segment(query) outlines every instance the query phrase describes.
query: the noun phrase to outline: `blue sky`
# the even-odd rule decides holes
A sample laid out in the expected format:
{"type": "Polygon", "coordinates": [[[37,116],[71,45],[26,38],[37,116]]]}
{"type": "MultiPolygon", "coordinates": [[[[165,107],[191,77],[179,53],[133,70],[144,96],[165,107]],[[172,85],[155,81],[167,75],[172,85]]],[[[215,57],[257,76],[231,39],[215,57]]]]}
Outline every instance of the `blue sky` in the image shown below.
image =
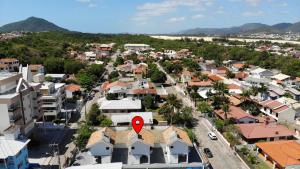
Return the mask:
{"type": "Polygon", "coordinates": [[[165,33],[176,32],[187,29],[199,27],[227,27],[240,25],[245,23],[256,22],[271,24],[275,24],[281,22],[300,22],[300,0],[0,0],[0,26],[8,23],[25,19],[31,16],[43,18],[60,26],[71,30],[96,33],[165,33]]]}

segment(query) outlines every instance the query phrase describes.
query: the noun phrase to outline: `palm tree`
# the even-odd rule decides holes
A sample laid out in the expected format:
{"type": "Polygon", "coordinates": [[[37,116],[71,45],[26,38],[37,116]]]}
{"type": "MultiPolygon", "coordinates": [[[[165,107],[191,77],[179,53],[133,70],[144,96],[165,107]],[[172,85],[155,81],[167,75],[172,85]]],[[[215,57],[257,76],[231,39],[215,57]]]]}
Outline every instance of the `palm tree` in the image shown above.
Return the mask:
{"type": "Polygon", "coordinates": [[[222,82],[217,81],[217,83],[216,81],[213,85],[213,89],[216,90],[217,93],[223,95],[224,97],[224,93],[225,94],[227,89],[227,85],[222,82]]]}
{"type": "Polygon", "coordinates": [[[193,118],[193,114],[192,116],[193,109],[190,107],[184,107],[181,111],[181,115],[180,113],[181,119],[182,119],[184,123],[184,127],[186,127],[186,124],[187,122],[192,120],[193,118]]]}
{"type": "Polygon", "coordinates": [[[199,103],[197,107],[197,110],[201,112],[202,113],[206,114],[210,114],[213,110],[212,108],[207,102],[203,101],[199,103]]]}
{"type": "Polygon", "coordinates": [[[182,107],[182,103],[181,100],[177,99],[177,96],[173,94],[169,94],[167,97],[166,101],[166,105],[170,108],[171,112],[170,113],[170,120],[172,125],[173,116],[175,116],[178,112],[178,110],[182,107]]]}
{"type": "Polygon", "coordinates": [[[242,95],[241,93],[242,99],[242,101],[244,101],[248,98],[250,97],[251,93],[251,91],[249,90],[243,90],[242,95]]]}
{"type": "Polygon", "coordinates": [[[229,111],[229,105],[227,104],[223,104],[222,107],[222,109],[224,113],[225,120],[227,120],[227,114],[229,111]]]}

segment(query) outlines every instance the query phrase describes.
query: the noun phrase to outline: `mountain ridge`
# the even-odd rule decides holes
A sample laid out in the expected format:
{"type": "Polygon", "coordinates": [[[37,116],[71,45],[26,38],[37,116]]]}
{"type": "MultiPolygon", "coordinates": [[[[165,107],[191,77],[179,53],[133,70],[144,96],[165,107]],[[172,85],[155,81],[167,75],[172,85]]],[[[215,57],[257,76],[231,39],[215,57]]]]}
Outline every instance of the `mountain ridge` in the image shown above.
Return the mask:
{"type": "Polygon", "coordinates": [[[66,29],[61,27],[60,27],[53,23],[41,18],[35,17],[32,16],[24,20],[19,21],[10,23],[2,26],[0,28],[0,32],[9,32],[18,31],[33,32],[52,31],[70,31],[66,29]]]}
{"type": "Polygon", "coordinates": [[[196,28],[184,30],[177,33],[175,34],[185,34],[189,35],[196,34],[217,35],[237,34],[242,34],[261,33],[265,32],[272,33],[284,33],[290,31],[294,32],[295,33],[300,33],[300,22],[298,22],[293,24],[291,23],[280,23],[272,25],[270,25],[259,23],[247,23],[240,26],[236,26],[227,28],[196,28]]]}

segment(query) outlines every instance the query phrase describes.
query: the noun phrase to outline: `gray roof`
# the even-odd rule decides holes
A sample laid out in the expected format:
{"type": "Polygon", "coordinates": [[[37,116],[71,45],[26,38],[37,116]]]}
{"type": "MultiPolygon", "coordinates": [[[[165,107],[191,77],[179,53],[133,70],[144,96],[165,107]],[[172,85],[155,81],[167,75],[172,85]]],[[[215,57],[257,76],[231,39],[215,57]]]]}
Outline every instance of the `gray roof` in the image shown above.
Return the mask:
{"type": "Polygon", "coordinates": [[[104,100],[101,104],[100,109],[103,110],[138,110],[142,108],[141,100],[137,99],[123,99],[121,100],[104,100]]]}

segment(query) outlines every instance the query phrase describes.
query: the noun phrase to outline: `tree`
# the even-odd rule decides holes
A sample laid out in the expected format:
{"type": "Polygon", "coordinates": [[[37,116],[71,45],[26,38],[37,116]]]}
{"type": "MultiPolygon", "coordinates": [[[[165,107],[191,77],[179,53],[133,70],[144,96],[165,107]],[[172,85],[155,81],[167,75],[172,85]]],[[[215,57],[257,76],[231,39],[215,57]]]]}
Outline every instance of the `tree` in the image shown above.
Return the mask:
{"type": "Polygon", "coordinates": [[[199,103],[197,107],[197,110],[201,112],[202,113],[207,114],[211,114],[213,110],[212,108],[207,102],[203,101],[199,103]]]}
{"type": "Polygon", "coordinates": [[[45,58],[44,65],[45,69],[47,73],[60,73],[64,72],[64,60],[60,58],[50,57],[46,59],[45,58]]]}
{"type": "Polygon", "coordinates": [[[78,82],[82,87],[88,91],[90,91],[92,89],[94,82],[94,77],[86,72],[85,70],[81,70],[76,76],[78,82]]]}
{"type": "Polygon", "coordinates": [[[293,100],[293,97],[290,93],[286,92],[285,92],[283,96],[287,98],[292,98],[293,100]]]}
{"type": "Polygon", "coordinates": [[[192,111],[193,113],[193,109],[190,107],[184,107],[181,111],[180,118],[183,122],[184,123],[184,127],[186,127],[187,122],[191,122],[193,118],[192,111]]]}
{"type": "Polygon", "coordinates": [[[105,68],[104,65],[93,64],[89,66],[87,70],[89,74],[91,74],[95,76],[95,77],[99,77],[105,72],[105,68]]]}
{"type": "Polygon", "coordinates": [[[45,81],[50,82],[54,82],[54,81],[53,77],[49,76],[46,76],[45,79],[45,81]]]}
{"type": "Polygon", "coordinates": [[[224,95],[227,91],[227,85],[222,82],[217,81],[217,83],[216,81],[213,85],[213,89],[217,91],[218,94],[224,95]]]}
{"type": "Polygon", "coordinates": [[[145,108],[150,109],[154,107],[154,101],[153,96],[149,95],[146,95],[143,100],[143,104],[145,108]]]}
{"type": "Polygon", "coordinates": [[[170,124],[174,123],[173,122],[173,117],[177,115],[178,111],[178,110],[182,108],[182,104],[181,100],[177,99],[177,96],[173,94],[169,94],[167,97],[166,101],[166,105],[170,107],[171,110],[170,115],[171,119],[170,117],[170,124]]]}
{"type": "Polygon", "coordinates": [[[117,100],[118,98],[118,93],[109,93],[106,95],[106,99],[109,100],[117,100]]]}
{"type": "Polygon", "coordinates": [[[190,139],[190,141],[191,139],[193,143],[196,139],[196,136],[192,129],[186,128],[183,129],[187,132],[187,133],[190,139]]]}
{"type": "Polygon", "coordinates": [[[115,68],[116,66],[124,64],[124,59],[121,57],[117,57],[115,63],[114,64],[115,68]]]}
{"type": "Polygon", "coordinates": [[[155,83],[164,83],[167,79],[166,74],[161,71],[157,70],[153,72],[150,77],[151,81],[155,83]]]}
{"type": "Polygon", "coordinates": [[[235,74],[228,70],[226,73],[226,77],[229,78],[230,78],[230,79],[235,77],[235,74]]]}
{"type": "Polygon", "coordinates": [[[227,104],[223,104],[222,107],[222,109],[224,113],[225,120],[227,120],[227,118],[228,114],[227,114],[229,111],[229,105],[227,104]]]}
{"type": "Polygon", "coordinates": [[[100,126],[103,127],[107,127],[111,126],[113,122],[112,121],[112,120],[105,118],[105,119],[101,121],[100,126]]]}
{"type": "Polygon", "coordinates": [[[84,149],[87,143],[87,142],[91,135],[93,131],[93,129],[86,123],[82,123],[79,127],[79,129],[77,131],[77,137],[75,139],[75,143],[77,147],[81,150],[84,149]]]}
{"type": "Polygon", "coordinates": [[[94,103],[91,107],[91,108],[87,116],[87,119],[88,123],[92,124],[93,125],[97,125],[99,124],[99,120],[97,119],[98,117],[101,113],[100,109],[99,108],[98,104],[94,103]]]}
{"type": "Polygon", "coordinates": [[[81,62],[74,60],[65,60],[64,63],[64,73],[69,74],[76,74],[82,69],[85,67],[85,66],[86,65],[81,62]]]}
{"type": "Polygon", "coordinates": [[[110,73],[108,77],[109,81],[115,81],[119,76],[119,75],[118,71],[114,71],[110,73]]]}
{"type": "Polygon", "coordinates": [[[216,119],[214,122],[215,126],[218,131],[223,132],[224,131],[225,123],[224,121],[220,119],[216,119]]]}

